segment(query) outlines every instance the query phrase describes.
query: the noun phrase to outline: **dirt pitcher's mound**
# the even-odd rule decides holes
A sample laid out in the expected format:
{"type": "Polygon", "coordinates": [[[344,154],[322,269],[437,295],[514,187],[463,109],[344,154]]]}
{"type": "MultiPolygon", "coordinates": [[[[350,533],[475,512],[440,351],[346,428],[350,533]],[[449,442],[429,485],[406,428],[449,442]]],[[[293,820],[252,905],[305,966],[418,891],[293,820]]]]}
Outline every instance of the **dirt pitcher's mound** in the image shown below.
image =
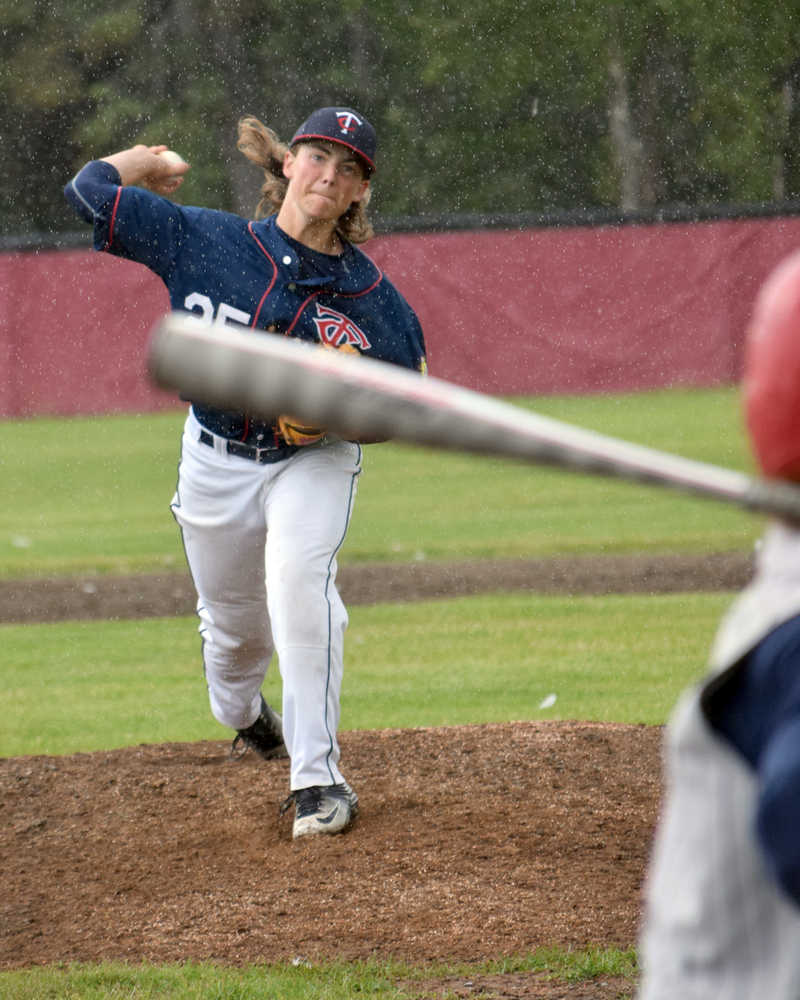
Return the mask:
{"type": "MultiPolygon", "coordinates": [[[[233,763],[224,743],[175,744],[60,757],[0,759],[0,800],[5,805],[0,843],[4,891],[0,906],[0,969],[58,962],[109,960],[172,962],[209,960],[235,964],[332,959],[478,960],[520,954],[542,945],[627,947],[635,944],[641,909],[642,884],[660,800],[661,728],[543,722],[342,734],[343,767],[362,798],[361,816],[346,835],[293,843],[290,813],[279,821],[278,806],[288,792],[288,765],[247,756],[233,763]]],[[[343,568],[339,583],[348,604],[520,589],[549,593],[592,593],[738,590],[753,572],[750,553],[725,553],[708,556],[622,556],[343,568]]],[[[195,598],[186,574],[0,582],[0,622],[190,614],[195,598]]],[[[442,996],[606,1000],[629,994],[628,984],[614,979],[566,986],[532,973],[428,981],[424,996],[442,996]]]]}
{"type": "Polygon", "coordinates": [[[175,744],[61,757],[29,757],[0,760],[0,793],[4,805],[0,857],[4,878],[0,968],[55,962],[110,960],[171,962],[211,960],[237,964],[303,959],[476,960],[523,953],[543,944],[629,946],[635,943],[643,874],[658,807],[660,730],[652,727],[543,722],[343,734],[343,766],[361,798],[361,815],[346,835],[291,841],[291,812],[279,819],[278,806],[287,793],[288,765],[283,761],[265,763],[251,754],[235,763],[223,743],[175,744]]]}

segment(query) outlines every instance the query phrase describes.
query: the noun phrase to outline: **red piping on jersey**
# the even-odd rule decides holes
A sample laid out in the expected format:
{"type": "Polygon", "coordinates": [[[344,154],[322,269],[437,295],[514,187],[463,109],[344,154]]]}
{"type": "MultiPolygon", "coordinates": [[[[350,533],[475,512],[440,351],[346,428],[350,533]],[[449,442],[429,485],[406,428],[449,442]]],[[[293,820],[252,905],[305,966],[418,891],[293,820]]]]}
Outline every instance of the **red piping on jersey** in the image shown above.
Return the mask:
{"type": "Polygon", "coordinates": [[[252,222],[248,222],[248,230],[258,247],[271,263],[273,270],[272,278],[262,296],[255,311],[251,327],[252,328],[256,327],[258,317],[263,306],[264,302],[270,293],[276,281],[278,270],[276,263],[254,232],[252,222]]]}
{"type": "MultiPolygon", "coordinates": [[[[248,222],[248,231],[261,251],[271,263],[273,271],[272,277],[258,304],[251,324],[251,328],[256,328],[257,320],[264,303],[266,299],[271,292],[277,278],[278,270],[276,263],[254,232],[252,222],[248,222]]],[[[250,420],[249,415],[245,414],[243,433],[240,440],[245,441],[249,432],[249,428],[250,420]]],[[[277,443],[277,429],[274,433],[275,442],[277,443]]]]}
{"type": "MultiPolygon", "coordinates": [[[[299,320],[303,312],[312,300],[322,294],[329,294],[328,290],[322,289],[310,294],[302,304],[285,332],[289,335],[299,320]]],[[[350,293],[344,293],[338,292],[334,293],[339,297],[346,298],[357,298],[369,293],[382,281],[383,275],[380,269],[372,262],[378,272],[378,277],[370,286],[358,292],[350,293]]]]}
{"type": "Polygon", "coordinates": [[[116,217],[118,207],[122,191],[122,187],[121,186],[117,188],[117,192],[112,210],[107,242],[104,247],[104,250],[108,250],[111,246],[113,241],[113,233],[116,217]]]}
{"type": "MultiPolygon", "coordinates": [[[[259,302],[251,324],[251,328],[256,328],[258,317],[266,299],[271,292],[277,278],[278,269],[274,259],[254,232],[253,223],[249,221],[247,229],[250,234],[263,254],[267,257],[273,268],[273,276],[259,302]]],[[[367,288],[355,293],[335,293],[343,298],[356,298],[371,292],[383,279],[383,274],[381,270],[374,262],[370,261],[376,269],[378,273],[376,280],[367,288]]],[[[285,333],[287,336],[291,333],[309,302],[321,294],[325,294],[325,290],[320,290],[309,295],[300,307],[285,333]]],[[[249,417],[245,416],[244,432],[240,440],[244,441],[249,431],[249,417]]]]}

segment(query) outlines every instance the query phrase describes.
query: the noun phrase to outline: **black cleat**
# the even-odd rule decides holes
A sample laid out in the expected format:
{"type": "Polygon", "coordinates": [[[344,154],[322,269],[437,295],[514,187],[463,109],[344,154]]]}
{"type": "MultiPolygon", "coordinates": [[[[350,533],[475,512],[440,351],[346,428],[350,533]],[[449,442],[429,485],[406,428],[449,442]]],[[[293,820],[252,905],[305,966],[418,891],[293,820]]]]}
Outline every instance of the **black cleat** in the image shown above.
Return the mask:
{"type": "Polygon", "coordinates": [[[239,731],[233,741],[230,755],[238,760],[250,749],[256,752],[265,760],[270,760],[289,757],[283,740],[282,721],[280,716],[267,704],[262,696],[260,714],[252,725],[239,731]]]}
{"type": "Polygon", "coordinates": [[[283,814],[294,801],[295,807],[295,816],[293,826],[293,839],[318,834],[334,834],[342,832],[348,828],[356,818],[358,811],[358,798],[355,791],[345,782],[328,786],[313,786],[292,792],[281,808],[283,814]]]}

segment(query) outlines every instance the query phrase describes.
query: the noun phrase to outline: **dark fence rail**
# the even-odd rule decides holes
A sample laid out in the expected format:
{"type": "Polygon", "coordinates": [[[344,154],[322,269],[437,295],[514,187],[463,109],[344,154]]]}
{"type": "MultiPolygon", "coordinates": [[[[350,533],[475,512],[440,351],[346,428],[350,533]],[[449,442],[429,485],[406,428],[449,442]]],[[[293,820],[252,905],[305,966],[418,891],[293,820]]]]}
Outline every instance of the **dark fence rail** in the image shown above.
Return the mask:
{"type": "MultiPolygon", "coordinates": [[[[376,234],[442,232],[501,229],[508,230],[521,230],[537,228],[554,228],[645,225],[800,216],[800,201],[715,205],[672,205],[646,210],[625,212],[615,208],[576,209],[552,212],[500,213],[432,213],[409,216],[374,216],[373,223],[376,234]]],[[[0,252],[18,252],[86,248],[91,246],[91,234],[88,228],[83,230],[46,233],[0,234],[0,252]]]]}

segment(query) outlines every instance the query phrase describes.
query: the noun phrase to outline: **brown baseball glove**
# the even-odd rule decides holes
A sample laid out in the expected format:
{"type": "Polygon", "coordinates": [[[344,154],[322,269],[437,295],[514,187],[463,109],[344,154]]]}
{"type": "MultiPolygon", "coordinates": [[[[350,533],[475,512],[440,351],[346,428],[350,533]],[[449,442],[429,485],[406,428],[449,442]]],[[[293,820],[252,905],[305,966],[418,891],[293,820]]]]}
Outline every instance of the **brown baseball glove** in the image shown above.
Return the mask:
{"type": "Polygon", "coordinates": [[[326,429],[306,425],[295,418],[287,415],[281,415],[277,421],[277,429],[287,444],[298,446],[305,446],[317,443],[326,435],[326,429]]]}
{"type": "MultiPolygon", "coordinates": [[[[327,433],[326,429],[308,425],[303,422],[289,415],[281,415],[277,420],[277,429],[287,444],[298,446],[308,446],[319,442],[327,433]]],[[[346,343],[340,346],[321,344],[325,349],[341,351],[345,353],[359,354],[358,349],[353,345],[346,343]]]]}

